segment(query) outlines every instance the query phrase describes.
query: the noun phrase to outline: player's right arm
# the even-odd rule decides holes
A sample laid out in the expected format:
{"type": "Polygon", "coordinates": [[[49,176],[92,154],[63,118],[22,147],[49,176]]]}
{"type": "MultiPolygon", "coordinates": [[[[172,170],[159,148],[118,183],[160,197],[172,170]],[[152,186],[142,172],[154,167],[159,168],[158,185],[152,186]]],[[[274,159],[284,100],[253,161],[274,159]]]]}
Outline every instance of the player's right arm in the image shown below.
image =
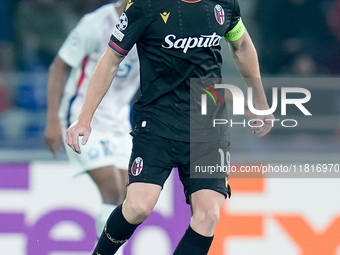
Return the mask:
{"type": "Polygon", "coordinates": [[[67,129],[66,136],[66,142],[76,153],[81,153],[79,145],[79,136],[83,136],[82,141],[83,146],[87,141],[89,137],[91,130],[90,124],[94,113],[102,99],[111,85],[112,81],[116,74],[120,63],[123,59],[123,57],[115,52],[109,47],[108,47],[100,59],[91,77],[86,94],[85,100],[80,113],[77,120],[67,129]]]}
{"type": "MultiPolygon", "coordinates": [[[[45,132],[45,143],[49,150],[55,155],[57,151],[63,146],[63,140],[59,117],[59,111],[60,103],[63,92],[69,73],[71,69],[80,66],[84,58],[95,49],[97,43],[96,34],[96,27],[92,25],[93,19],[92,15],[85,15],[78,23],[77,25],[70,33],[55,57],[49,69],[48,78],[48,90],[47,95],[48,99],[47,120],[45,132]]],[[[78,84],[74,82],[67,85],[73,87],[74,90],[78,84]]]]}
{"type": "Polygon", "coordinates": [[[53,61],[49,69],[48,78],[48,89],[47,96],[48,100],[47,107],[47,121],[44,135],[47,148],[55,155],[62,146],[63,145],[61,129],[58,113],[59,109],[60,101],[63,91],[68,73],[71,67],[65,62],[57,55],[53,61]]]}
{"type": "Polygon", "coordinates": [[[79,136],[83,136],[82,142],[83,146],[88,140],[91,130],[90,124],[94,113],[100,102],[110,86],[112,81],[116,74],[119,64],[128,53],[135,43],[138,42],[145,32],[150,22],[149,10],[143,8],[149,8],[144,2],[143,0],[134,0],[128,4],[124,12],[121,16],[118,23],[114,28],[109,45],[99,61],[91,77],[82,109],[77,119],[68,129],[66,135],[66,142],[76,153],[81,153],[79,145],[79,136]]]}

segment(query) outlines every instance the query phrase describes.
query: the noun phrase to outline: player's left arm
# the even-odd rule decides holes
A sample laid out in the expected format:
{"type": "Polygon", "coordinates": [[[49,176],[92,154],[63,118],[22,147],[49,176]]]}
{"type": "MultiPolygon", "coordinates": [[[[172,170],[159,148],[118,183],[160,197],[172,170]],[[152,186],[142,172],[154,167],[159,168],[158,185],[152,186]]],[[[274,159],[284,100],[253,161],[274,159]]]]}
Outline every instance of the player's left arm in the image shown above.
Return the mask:
{"type": "MultiPolygon", "coordinates": [[[[235,26],[229,31],[224,35],[224,39],[229,43],[230,49],[236,65],[242,76],[245,80],[248,86],[253,88],[253,104],[255,109],[260,110],[268,110],[269,108],[262,84],[259,63],[256,50],[254,45],[243,23],[241,18],[239,18],[235,26]]],[[[255,115],[248,111],[249,117],[257,119],[264,121],[265,124],[260,127],[252,128],[255,134],[256,134],[260,137],[265,136],[271,130],[272,126],[272,121],[266,121],[270,119],[275,119],[272,114],[266,115],[255,115]]],[[[262,124],[259,121],[254,123],[254,125],[259,126],[262,124]]],[[[246,107],[244,108],[250,109],[246,107]]]]}
{"type": "MultiPolygon", "coordinates": [[[[266,96],[262,84],[257,53],[254,45],[246,29],[243,24],[241,18],[237,25],[229,32],[225,36],[225,38],[228,42],[230,46],[230,49],[236,65],[246,82],[249,87],[252,87],[253,91],[253,104],[255,109],[260,110],[265,110],[269,109],[266,96]]],[[[254,133],[256,133],[260,137],[264,136],[271,130],[272,126],[272,122],[267,120],[271,119],[275,119],[273,115],[269,114],[270,115],[256,115],[256,119],[264,120],[264,125],[260,127],[253,128],[254,133]]],[[[259,123],[255,123],[255,125],[260,125],[259,123]]]]}

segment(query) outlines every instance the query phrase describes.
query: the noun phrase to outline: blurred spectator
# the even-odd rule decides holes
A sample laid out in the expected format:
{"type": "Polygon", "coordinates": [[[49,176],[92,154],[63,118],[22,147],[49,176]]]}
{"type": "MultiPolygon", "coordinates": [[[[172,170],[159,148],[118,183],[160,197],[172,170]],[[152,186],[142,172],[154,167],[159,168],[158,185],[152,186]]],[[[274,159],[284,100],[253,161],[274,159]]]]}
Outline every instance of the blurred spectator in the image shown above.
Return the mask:
{"type": "Polygon", "coordinates": [[[310,56],[306,54],[301,54],[303,55],[298,55],[293,61],[292,65],[291,66],[291,70],[288,70],[287,73],[290,73],[294,75],[301,76],[314,76],[318,74],[318,73],[321,69],[321,67],[320,66],[318,71],[317,66],[317,65],[313,58],[310,56]]]}
{"type": "Polygon", "coordinates": [[[258,0],[257,13],[256,18],[260,27],[261,39],[261,49],[259,53],[263,72],[273,74],[293,74],[293,69],[295,73],[305,73],[320,74],[320,72],[327,73],[324,64],[325,60],[323,54],[328,50],[325,44],[331,39],[329,31],[327,27],[325,15],[321,9],[320,1],[316,0],[278,0],[274,1],[258,0]]]}
{"type": "Polygon", "coordinates": [[[17,58],[19,62],[19,67],[24,70],[47,69],[70,30],[74,27],[76,20],[75,15],[71,12],[72,8],[66,2],[54,0],[23,0],[18,3],[15,19],[15,30],[17,42],[19,47],[17,58]]]}
{"type": "Polygon", "coordinates": [[[338,0],[334,2],[334,5],[329,13],[328,20],[328,24],[332,32],[339,40],[340,43],[340,0],[338,0]]]}
{"type": "Polygon", "coordinates": [[[8,109],[10,104],[9,96],[5,86],[4,85],[3,80],[0,73],[0,113],[1,113],[8,109]]]}
{"type": "Polygon", "coordinates": [[[333,6],[330,10],[328,14],[328,25],[332,33],[336,39],[333,45],[331,54],[328,55],[329,65],[330,71],[334,74],[340,74],[340,63],[339,59],[340,53],[340,0],[336,0],[333,6]]]}
{"type": "Polygon", "coordinates": [[[14,1],[6,0],[0,0],[0,28],[1,26],[0,35],[0,41],[10,41],[13,39],[12,32],[12,17],[11,17],[13,13],[11,10],[11,4],[12,6],[14,1]]]}
{"type": "Polygon", "coordinates": [[[78,20],[79,19],[86,14],[93,11],[103,5],[107,3],[115,2],[117,1],[103,0],[75,0],[73,4],[78,20]]]}
{"type": "Polygon", "coordinates": [[[0,0],[0,57],[0,71],[8,71],[14,69],[14,50],[13,41],[14,37],[13,30],[13,19],[15,7],[19,0],[0,0]]]}

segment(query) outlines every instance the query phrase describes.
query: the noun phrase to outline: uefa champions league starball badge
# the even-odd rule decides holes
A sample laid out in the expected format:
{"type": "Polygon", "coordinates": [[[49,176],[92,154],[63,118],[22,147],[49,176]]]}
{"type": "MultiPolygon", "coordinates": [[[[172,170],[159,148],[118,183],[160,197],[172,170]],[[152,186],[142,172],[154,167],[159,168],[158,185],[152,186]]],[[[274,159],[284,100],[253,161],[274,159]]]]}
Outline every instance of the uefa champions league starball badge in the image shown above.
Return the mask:
{"type": "Polygon", "coordinates": [[[126,14],[124,12],[120,17],[117,25],[116,26],[118,30],[122,31],[126,29],[128,25],[128,18],[126,14]]]}

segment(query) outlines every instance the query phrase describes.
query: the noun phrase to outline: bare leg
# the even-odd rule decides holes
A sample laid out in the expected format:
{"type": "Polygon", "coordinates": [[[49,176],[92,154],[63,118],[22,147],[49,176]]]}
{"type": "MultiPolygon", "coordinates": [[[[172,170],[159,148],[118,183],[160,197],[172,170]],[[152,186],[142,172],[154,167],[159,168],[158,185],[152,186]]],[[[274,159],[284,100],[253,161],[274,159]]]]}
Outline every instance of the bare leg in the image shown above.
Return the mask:
{"type": "Polygon", "coordinates": [[[162,188],[158,185],[145,183],[133,183],[128,186],[127,196],[125,201],[123,205],[122,211],[125,218],[129,223],[134,224],[138,224],[144,221],[149,215],[156,204],[159,197],[162,188]]]}
{"type": "Polygon", "coordinates": [[[88,172],[91,177],[98,187],[102,197],[104,203],[117,205],[122,203],[124,201],[126,194],[126,186],[125,188],[126,179],[123,178],[123,176],[127,175],[126,171],[117,169],[113,166],[107,166],[105,167],[99,168],[92,170],[88,172]]]}
{"type": "Polygon", "coordinates": [[[88,172],[91,177],[98,187],[102,197],[103,202],[99,213],[96,218],[96,225],[97,235],[100,236],[107,220],[112,211],[114,210],[117,205],[122,203],[126,196],[126,187],[125,187],[127,171],[117,169],[113,166],[108,166],[99,168],[92,170],[88,172]]]}
{"type": "Polygon", "coordinates": [[[131,236],[140,223],[141,223],[149,216],[157,201],[161,190],[160,186],[154,184],[140,183],[133,183],[128,186],[127,197],[123,204],[118,206],[111,214],[106,224],[106,226],[101,236],[93,253],[91,254],[118,254],[120,246],[127,241],[131,236]]]}
{"type": "Polygon", "coordinates": [[[214,231],[217,223],[219,219],[220,210],[225,200],[225,196],[218,192],[211,190],[199,190],[191,195],[192,215],[190,224],[193,229],[198,233],[204,236],[213,236],[214,231]]]}
{"type": "Polygon", "coordinates": [[[203,255],[207,255],[211,245],[213,238],[213,233],[219,218],[219,213],[225,199],[224,195],[212,190],[199,190],[191,195],[191,203],[192,215],[190,225],[176,248],[173,255],[185,255],[190,254],[203,255]]]}

